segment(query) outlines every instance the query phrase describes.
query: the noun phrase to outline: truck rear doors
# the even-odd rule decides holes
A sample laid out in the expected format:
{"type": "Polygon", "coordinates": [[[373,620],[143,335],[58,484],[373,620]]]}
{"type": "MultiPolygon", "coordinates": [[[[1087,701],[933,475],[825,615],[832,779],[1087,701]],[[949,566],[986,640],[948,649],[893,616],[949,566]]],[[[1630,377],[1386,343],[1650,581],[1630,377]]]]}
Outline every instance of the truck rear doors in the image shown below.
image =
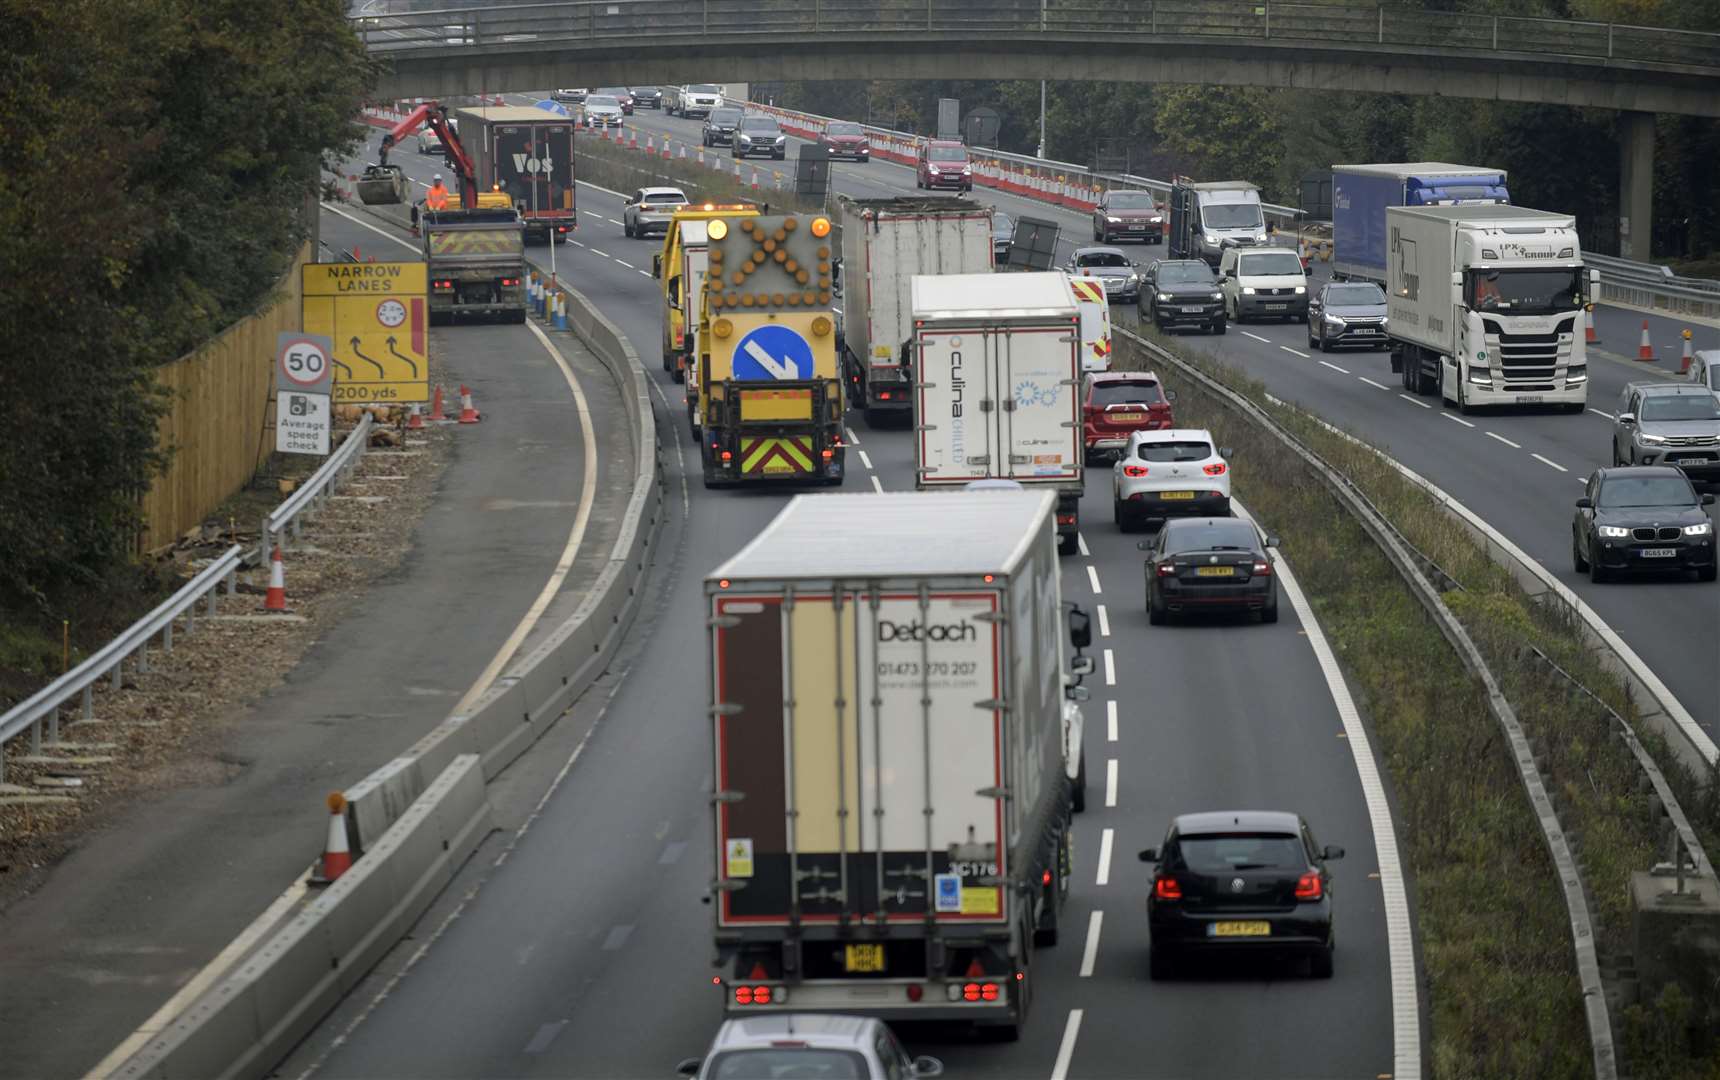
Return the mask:
{"type": "Polygon", "coordinates": [[[1080,477],[1081,448],[1076,351],[1079,335],[1075,325],[1050,323],[967,329],[921,329],[918,339],[923,380],[917,388],[920,483],[925,486],[960,483],[986,477],[1006,477],[1022,480],[1076,480],[1080,477]]]}

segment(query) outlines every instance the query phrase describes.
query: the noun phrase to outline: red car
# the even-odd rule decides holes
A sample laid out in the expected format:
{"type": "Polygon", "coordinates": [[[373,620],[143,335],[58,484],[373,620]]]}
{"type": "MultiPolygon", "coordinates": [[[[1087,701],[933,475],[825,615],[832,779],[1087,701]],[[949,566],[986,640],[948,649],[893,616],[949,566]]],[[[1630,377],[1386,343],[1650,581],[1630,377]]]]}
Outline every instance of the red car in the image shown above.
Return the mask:
{"type": "Polygon", "coordinates": [[[831,121],[819,136],[818,145],[824,148],[832,159],[845,158],[864,163],[869,161],[870,146],[861,124],[845,121],[831,121]]]}
{"type": "Polygon", "coordinates": [[[1093,236],[1096,242],[1107,244],[1126,239],[1137,239],[1150,244],[1163,243],[1165,214],[1150,192],[1131,190],[1113,190],[1102,193],[1093,214],[1093,236]]]}
{"type": "Polygon", "coordinates": [[[950,188],[966,192],[973,190],[972,168],[965,145],[954,140],[929,140],[919,146],[916,175],[916,187],[924,189],[950,188]]]}
{"type": "Polygon", "coordinates": [[[1164,389],[1158,377],[1152,372],[1113,371],[1088,373],[1084,378],[1082,403],[1084,448],[1088,462],[1104,456],[1115,456],[1125,448],[1133,431],[1164,430],[1175,427],[1171,405],[1176,393],[1164,389]]]}

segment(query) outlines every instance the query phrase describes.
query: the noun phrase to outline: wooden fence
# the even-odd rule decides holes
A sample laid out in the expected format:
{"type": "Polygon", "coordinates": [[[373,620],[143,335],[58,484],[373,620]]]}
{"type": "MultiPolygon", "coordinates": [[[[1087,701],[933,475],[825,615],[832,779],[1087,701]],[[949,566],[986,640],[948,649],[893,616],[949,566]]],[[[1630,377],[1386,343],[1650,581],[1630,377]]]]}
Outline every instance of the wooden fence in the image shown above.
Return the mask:
{"type": "Polygon", "coordinates": [[[308,243],[301,251],[269,304],[231,327],[199,349],[159,369],[158,382],[172,394],[172,405],[159,426],[161,445],[173,451],[168,466],[140,502],[145,524],[137,540],[140,552],[155,551],[172,543],[245,485],[273,450],[271,393],[277,332],[300,329],[302,293],[300,267],[310,256],[308,243]]]}

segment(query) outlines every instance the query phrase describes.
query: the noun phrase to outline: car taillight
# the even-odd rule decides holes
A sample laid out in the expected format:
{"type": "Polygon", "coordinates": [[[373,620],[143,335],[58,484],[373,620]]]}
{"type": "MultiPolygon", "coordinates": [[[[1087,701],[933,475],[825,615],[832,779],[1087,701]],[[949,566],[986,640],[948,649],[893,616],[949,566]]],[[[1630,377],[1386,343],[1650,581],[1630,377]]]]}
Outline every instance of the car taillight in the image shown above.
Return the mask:
{"type": "Polygon", "coordinates": [[[833,449],[826,448],[821,451],[822,460],[830,461],[833,457],[833,449]]]}
{"type": "Polygon", "coordinates": [[[505,277],[501,279],[501,284],[504,286],[516,286],[520,284],[520,279],[516,277],[510,278],[505,277]]]}
{"type": "Polygon", "coordinates": [[[1323,895],[1323,885],[1320,874],[1316,871],[1310,871],[1299,878],[1295,891],[1296,900],[1302,901],[1319,900],[1323,895]]]}
{"type": "Polygon", "coordinates": [[[1042,885],[1049,886],[1052,880],[1052,874],[1051,870],[1047,869],[1042,872],[1042,885]]]}
{"type": "Polygon", "coordinates": [[[732,452],[724,449],[721,453],[721,461],[728,462],[732,460],[732,452]]]}
{"type": "Polygon", "coordinates": [[[1224,474],[1227,470],[1227,465],[1221,462],[1206,465],[1202,468],[1206,475],[1213,476],[1219,476],[1224,474]]]}
{"type": "Polygon", "coordinates": [[[994,1001],[998,1000],[1000,992],[999,984],[988,982],[986,983],[965,983],[962,989],[962,998],[967,1001],[994,1001]]]}
{"type": "Polygon", "coordinates": [[[1271,564],[1267,561],[1258,559],[1253,562],[1251,573],[1255,576],[1270,576],[1272,572],[1271,564]]]}
{"type": "Polygon", "coordinates": [[[1146,476],[1150,473],[1147,466],[1132,464],[1126,464],[1123,468],[1124,475],[1137,478],[1146,476]]]}
{"type": "Polygon", "coordinates": [[[453,280],[439,280],[432,283],[434,287],[440,289],[453,289],[453,280]]]}
{"type": "Polygon", "coordinates": [[[773,987],[766,985],[757,986],[737,986],[734,993],[735,1003],[744,1005],[751,1004],[763,1005],[772,1003],[773,998],[780,1001],[784,995],[775,992],[773,987]]]}
{"type": "Polygon", "coordinates": [[[1175,575],[1175,565],[1173,561],[1167,561],[1156,564],[1156,571],[1158,576],[1163,577],[1175,575]]]}
{"type": "Polygon", "coordinates": [[[906,987],[906,996],[910,1002],[919,1002],[923,996],[923,987],[919,984],[911,984],[906,987]]]}
{"type": "Polygon", "coordinates": [[[879,396],[880,400],[890,400],[892,396],[891,392],[887,391],[880,391],[879,396]]]}
{"type": "Polygon", "coordinates": [[[1157,900],[1180,900],[1184,898],[1179,884],[1174,877],[1157,876],[1154,883],[1154,895],[1157,900]]]}

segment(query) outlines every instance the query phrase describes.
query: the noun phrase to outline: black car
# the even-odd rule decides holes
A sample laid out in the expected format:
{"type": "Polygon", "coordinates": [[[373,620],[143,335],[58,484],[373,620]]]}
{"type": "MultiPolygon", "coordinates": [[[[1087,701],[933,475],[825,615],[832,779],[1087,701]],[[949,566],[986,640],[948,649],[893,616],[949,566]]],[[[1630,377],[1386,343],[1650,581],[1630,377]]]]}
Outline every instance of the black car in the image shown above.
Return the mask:
{"type": "Polygon", "coordinates": [[[1144,567],[1149,623],[1162,626],[1173,613],[1226,609],[1258,612],[1263,623],[1276,623],[1278,616],[1275,577],[1267,549],[1278,546],[1276,536],[1263,537],[1250,521],[1236,518],[1185,518],[1167,520],[1155,538],[1138,545],[1149,554],[1144,567]]]}
{"type": "Polygon", "coordinates": [[[1307,315],[1309,345],[1320,351],[1341,347],[1385,348],[1389,346],[1387,334],[1387,301],[1383,290],[1377,284],[1362,282],[1329,282],[1316,291],[1309,301],[1307,315]]]}
{"type": "Polygon", "coordinates": [[[786,157],[786,136],[774,118],[767,116],[747,116],[741,120],[731,142],[733,157],[739,158],[762,154],[783,161],[786,157]]]}
{"type": "Polygon", "coordinates": [[[1140,304],[1144,318],[1150,319],[1160,331],[1177,326],[1198,326],[1219,334],[1226,333],[1227,322],[1222,295],[1211,267],[1201,259],[1158,261],[1147,268],[1141,285],[1140,304]]]}
{"type": "Polygon", "coordinates": [[[730,107],[721,107],[712,110],[705,120],[702,133],[702,143],[706,147],[731,145],[735,131],[743,118],[742,109],[730,107]]]}
{"type": "Polygon", "coordinates": [[[994,262],[1001,267],[1007,260],[1015,229],[1014,221],[1008,214],[993,211],[992,240],[994,255],[994,262]]]}
{"type": "Polygon", "coordinates": [[[1342,847],[1317,845],[1308,824],[1295,813],[1268,811],[1222,811],[1180,815],[1173,820],[1162,847],[1140,851],[1141,861],[1159,864],[1147,902],[1150,935],[1149,974],[1155,980],[1175,975],[1179,962],[1196,954],[1247,953],[1305,955],[1313,978],[1330,978],[1335,970],[1331,878],[1325,864],[1344,856],[1342,847]]]}
{"type": "Polygon", "coordinates": [[[636,108],[662,109],[662,92],[660,87],[631,87],[631,94],[636,108]]]}
{"type": "Polygon", "coordinates": [[[1713,523],[1703,507],[1714,504],[1713,494],[1697,494],[1683,471],[1671,466],[1630,466],[1598,469],[1589,477],[1584,496],[1578,499],[1573,523],[1572,554],[1575,572],[1587,572],[1593,582],[1602,582],[1616,573],[1694,570],[1701,581],[1715,582],[1717,573],[1713,523]]]}

